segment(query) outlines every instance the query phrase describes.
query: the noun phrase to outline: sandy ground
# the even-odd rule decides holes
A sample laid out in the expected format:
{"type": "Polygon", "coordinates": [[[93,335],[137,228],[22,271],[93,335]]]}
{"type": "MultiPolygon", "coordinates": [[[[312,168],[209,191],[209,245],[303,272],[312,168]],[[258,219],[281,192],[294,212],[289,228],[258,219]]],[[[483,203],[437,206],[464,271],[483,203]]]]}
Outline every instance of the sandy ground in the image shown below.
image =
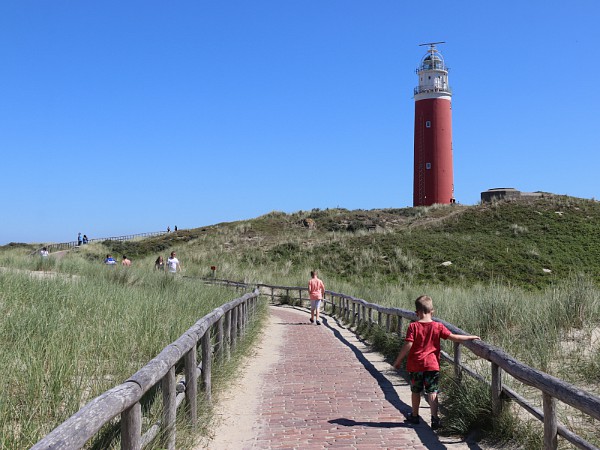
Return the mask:
{"type": "Polygon", "coordinates": [[[262,377],[269,369],[271,365],[275,364],[279,361],[281,344],[283,335],[283,328],[274,326],[273,321],[269,321],[263,332],[263,336],[257,339],[258,344],[253,355],[247,358],[243,365],[246,369],[229,390],[219,395],[215,411],[217,427],[214,432],[214,438],[208,442],[203,438],[193,450],[209,449],[214,450],[229,450],[242,448],[251,444],[256,438],[253,428],[260,399],[259,395],[262,377]]]}

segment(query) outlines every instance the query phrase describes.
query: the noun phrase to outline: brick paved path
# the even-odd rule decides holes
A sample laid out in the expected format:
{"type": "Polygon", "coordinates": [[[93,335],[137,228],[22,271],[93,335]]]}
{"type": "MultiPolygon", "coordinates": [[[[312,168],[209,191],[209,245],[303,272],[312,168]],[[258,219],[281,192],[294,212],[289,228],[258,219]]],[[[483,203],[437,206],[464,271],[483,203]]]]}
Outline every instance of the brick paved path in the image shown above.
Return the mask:
{"type": "Polygon", "coordinates": [[[479,447],[465,444],[458,439],[438,437],[430,428],[428,405],[424,401],[420,412],[425,421],[416,426],[404,424],[404,415],[410,412],[410,390],[407,384],[378,354],[371,352],[351,333],[331,318],[323,316],[323,324],[319,326],[308,323],[308,313],[293,308],[271,307],[272,326],[280,327],[279,360],[266,369],[259,384],[259,396],[253,429],[254,439],[243,444],[243,449],[310,449],[333,448],[356,449],[466,449],[479,447]]]}

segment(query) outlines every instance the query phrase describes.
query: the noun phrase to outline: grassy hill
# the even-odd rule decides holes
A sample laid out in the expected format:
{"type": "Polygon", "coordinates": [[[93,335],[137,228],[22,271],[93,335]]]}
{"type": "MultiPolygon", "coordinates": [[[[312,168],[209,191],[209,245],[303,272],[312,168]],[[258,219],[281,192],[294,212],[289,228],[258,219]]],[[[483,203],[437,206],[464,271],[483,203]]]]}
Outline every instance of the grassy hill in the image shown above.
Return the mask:
{"type": "Polygon", "coordinates": [[[589,275],[596,283],[600,283],[600,202],[563,196],[547,195],[541,198],[508,201],[472,206],[461,205],[392,209],[356,210],[335,209],[304,211],[291,214],[275,212],[253,219],[188,230],[138,242],[106,243],[114,253],[143,257],[162,252],[172,247],[184,245],[192,259],[195,255],[204,266],[215,265],[220,269],[219,276],[226,277],[228,267],[231,273],[258,271],[263,281],[282,282],[271,278],[270,273],[293,273],[318,268],[330,278],[352,282],[367,280],[382,283],[468,285],[491,281],[532,289],[544,288],[557,280],[581,273],[589,275]],[[306,226],[306,219],[314,221],[314,230],[306,226]]]}
{"type": "MultiPolygon", "coordinates": [[[[427,293],[435,299],[436,315],[501,348],[523,362],[596,394],[600,391],[600,342],[596,338],[600,321],[600,202],[548,194],[542,197],[470,206],[457,205],[396,209],[356,210],[335,209],[302,211],[291,214],[273,212],[257,218],[180,231],[156,237],[125,242],[99,241],[47,259],[30,257],[34,244],[16,244],[0,247],[0,266],[14,271],[0,271],[5,326],[1,331],[5,341],[19,344],[3,346],[7,385],[21,386],[9,376],[32,380],[10,366],[21,360],[13,354],[47,354],[38,350],[49,346],[51,334],[54,351],[73,363],[83,358],[66,352],[62,345],[67,339],[56,330],[72,335],[71,324],[62,318],[94,317],[99,333],[89,354],[103,354],[108,337],[131,334],[143,336],[143,341],[162,333],[151,351],[131,350],[149,356],[176,335],[199,314],[197,303],[207,310],[230,299],[231,292],[212,292],[197,277],[211,276],[211,266],[217,266],[217,278],[305,287],[310,269],[318,269],[328,288],[380,304],[411,309],[418,294],[427,293]],[[183,277],[164,277],[153,269],[157,255],[166,256],[175,249],[184,267],[183,277]],[[102,261],[108,251],[118,258],[125,254],[133,261],[132,267],[105,268],[102,261]],[[25,274],[33,270],[51,271],[65,275],[36,283],[25,274]],[[132,314],[126,333],[112,331],[124,321],[111,319],[132,314]],[[165,332],[146,326],[150,312],[159,318],[165,332]],[[54,327],[48,317],[60,317],[60,327],[54,327]],[[27,335],[33,330],[40,335],[40,343],[27,335]],[[172,303],[191,311],[171,310],[172,303]]],[[[465,422],[464,407],[451,408],[448,401],[447,424],[456,432],[465,433],[473,429],[505,430],[494,423],[480,423],[481,416],[491,420],[489,396],[484,388],[481,413],[465,422]]],[[[527,425],[505,435],[525,436],[530,425],[535,438],[540,437],[539,424],[527,425]]],[[[136,343],[126,338],[109,346],[122,354],[124,346],[136,343]]],[[[592,425],[580,432],[594,442],[600,442],[592,425]]],[[[41,394],[32,390],[31,404],[37,404],[41,394]]],[[[31,367],[48,369],[28,357],[31,367]]],[[[466,405],[473,406],[473,394],[466,394],[466,405]]],[[[28,384],[44,390],[44,380],[28,384]]],[[[390,341],[391,352],[397,352],[398,342],[390,341]]],[[[73,344],[72,352],[88,352],[73,344]]],[[[58,405],[63,401],[57,388],[58,405]]],[[[521,448],[542,448],[526,444],[521,448]]],[[[13,449],[24,445],[4,445],[13,449]]],[[[442,388],[450,392],[451,383],[442,388]]],[[[77,379],[68,373],[67,380],[77,379]]]]}

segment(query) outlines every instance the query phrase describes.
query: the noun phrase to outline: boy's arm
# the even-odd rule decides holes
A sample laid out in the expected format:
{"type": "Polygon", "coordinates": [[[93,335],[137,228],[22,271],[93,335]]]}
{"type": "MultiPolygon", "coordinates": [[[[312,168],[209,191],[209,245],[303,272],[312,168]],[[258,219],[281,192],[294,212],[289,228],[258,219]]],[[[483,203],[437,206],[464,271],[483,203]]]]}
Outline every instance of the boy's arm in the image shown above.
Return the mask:
{"type": "Polygon", "coordinates": [[[447,339],[451,340],[454,342],[461,342],[471,340],[480,340],[482,339],[478,336],[470,335],[466,335],[450,334],[447,339]]]}
{"type": "Polygon", "coordinates": [[[412,346],[413,342],[411,341],[405,341],[405,342],[400,352],[393,365],[396,369],[399,369],[401,365],[402,360],[407,356],[412,346]]]}

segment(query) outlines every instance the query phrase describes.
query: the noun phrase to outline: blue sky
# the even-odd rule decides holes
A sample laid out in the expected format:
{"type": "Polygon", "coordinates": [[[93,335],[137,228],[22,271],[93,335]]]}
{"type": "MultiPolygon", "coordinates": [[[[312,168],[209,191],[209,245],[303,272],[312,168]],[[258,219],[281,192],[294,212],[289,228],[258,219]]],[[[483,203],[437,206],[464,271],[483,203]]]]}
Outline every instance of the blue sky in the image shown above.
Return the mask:
{"type": "Polygon", "coordinates": [[[176,1],[20,1],[0,2],[0,149],[2,156],[0,243],[73,241],[80,231],[92,238],[161,230],[169,226],[188,228],[255,217],[274,210],[289,212],[332,207],[360,209],[412,206],[413,129],[415,70],[425,52],[424,42],[447,41],[439,47],[450,69],[449,78],[453,91],[453,131],[455,198],[462,204],[477,204],[481,191],[494,187],[513,187],[525,191],[545,191],[585,198],[600,198],[600,147],[597,133],[600,99],[597,78],[600,71],[600,1],[428,1],[424,2],[332,0],[176,1]]]}

